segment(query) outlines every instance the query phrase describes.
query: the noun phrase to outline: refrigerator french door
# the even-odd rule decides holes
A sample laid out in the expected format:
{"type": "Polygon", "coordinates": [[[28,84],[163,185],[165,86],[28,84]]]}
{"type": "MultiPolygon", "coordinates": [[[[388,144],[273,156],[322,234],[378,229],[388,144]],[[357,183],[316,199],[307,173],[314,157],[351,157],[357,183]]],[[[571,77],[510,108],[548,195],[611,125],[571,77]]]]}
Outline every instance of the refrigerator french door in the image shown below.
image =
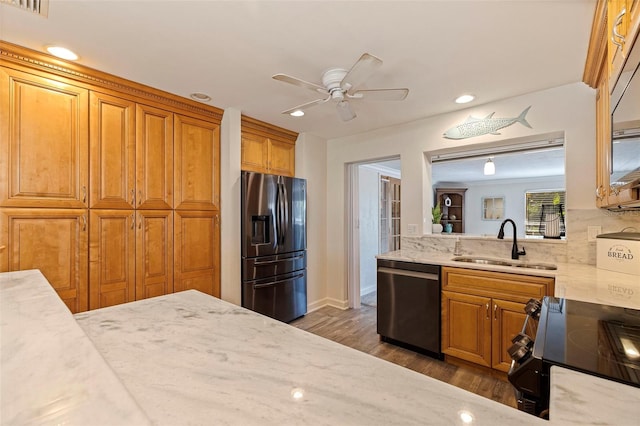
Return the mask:
{"type": "Polygon", "coordinates": [[[251,172],[242,172],[241,195],[242,273],[242,306],[284,322],[288,322],[305,314],[307,302],[306,293],[306,180],[295,178],[251,172]]]}

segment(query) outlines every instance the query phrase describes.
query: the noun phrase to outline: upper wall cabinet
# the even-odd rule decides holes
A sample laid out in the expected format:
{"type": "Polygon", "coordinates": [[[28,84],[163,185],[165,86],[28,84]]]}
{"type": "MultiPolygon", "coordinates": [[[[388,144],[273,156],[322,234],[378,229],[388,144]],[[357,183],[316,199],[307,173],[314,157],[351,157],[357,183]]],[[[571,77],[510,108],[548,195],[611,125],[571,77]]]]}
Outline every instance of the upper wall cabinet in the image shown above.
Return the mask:
{"type": "Polygon", "coordinates": [[[136,103],[126,99],[97,92],[90,92],[90,167],[91,179],[90,208],[129,209],[171,209],[173,205],[173,113],[168,111],[136,103]]]}
{"type": "Polygon", "coordinates": [[[609,67],[610,85],[611,90],[612,90],[620,75],[624,62],[628,57],[640,24],[640,0],[609,0],[607,3],[607,32],[608,48],[607,54],[609,67]]]}
{"type": "Polygon", "coordinates": [[[596,99],[596,173],[595,193],[596,205],[603,208],[614,208],[637,207],[640,202],[640,184],[637,176],[639,165],[637,152],[640,142],[640,118],[637,111],[637,86],[640,81],[640,74],[637,70],[640,62],[640,43],[637,38],[640,31],[640,0],[599,0],[596,7],[583,78],[585,83],[597,90],[596,99]],[[633,106],[622,112],[624,106],[630,102],[633,106]],[[612,119],[615,123],[612,129],[612,119]]]}
{"type": "Polygon", "coordinates": [[[219,172],[220,168],[220,125],[184,116],[175,115],[174,144],[174,155],[175,179],[174,183],[175,203],[175,208],[182,210],[219,210],[220,190],[219,172]]]}
{"type": "Polygon", "coordinates": [[[82,208],[87,206],[88,174],[88,107],[89,91],[52,78],[46,78],[7,68],[0,68],[0,166],[0,205],[19,207],[49,207],[82,208]]]}
{"type": "Polygon", "coordinates": [[[242,170],[281,175],[294,177],[295,173],[295,144],[297,137],[296,133],[247,117],[243,116],[241,122],[242,131],[241,164],[242,170]]]}

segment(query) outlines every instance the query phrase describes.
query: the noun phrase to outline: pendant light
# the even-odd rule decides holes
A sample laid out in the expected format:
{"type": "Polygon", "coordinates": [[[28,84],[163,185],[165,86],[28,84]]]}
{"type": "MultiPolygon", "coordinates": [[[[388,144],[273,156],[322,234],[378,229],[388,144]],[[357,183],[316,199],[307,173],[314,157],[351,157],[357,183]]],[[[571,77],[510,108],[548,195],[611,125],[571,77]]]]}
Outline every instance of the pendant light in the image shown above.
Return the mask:
{"type": "Polygon", "coordinates": [[[484,165],[484,175],[494,175],[495,173],[495,163],[492,162],[491,158],[489,158],[484,165]]]}

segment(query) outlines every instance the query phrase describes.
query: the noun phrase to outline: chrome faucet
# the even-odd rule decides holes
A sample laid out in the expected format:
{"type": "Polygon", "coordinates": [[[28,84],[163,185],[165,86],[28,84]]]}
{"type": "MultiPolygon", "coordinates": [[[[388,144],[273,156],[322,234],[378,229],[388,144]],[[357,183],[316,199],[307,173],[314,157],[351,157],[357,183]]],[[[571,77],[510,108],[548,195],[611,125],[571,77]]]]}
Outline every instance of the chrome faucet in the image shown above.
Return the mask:
{"type": "Polygon", "coordinates": [[[511,257],[512,259],[517,260],[520,255],[526,255],[526,252],[523,246],[522,251],[519,251],[517,245],[517,236],[516,225],[514,221],[510,219],[507,219],[502,222],[497,238],[500,239],[504,239],[504,227],[507,222],[511,223],[513,227],[513,241],[511,257]]]}

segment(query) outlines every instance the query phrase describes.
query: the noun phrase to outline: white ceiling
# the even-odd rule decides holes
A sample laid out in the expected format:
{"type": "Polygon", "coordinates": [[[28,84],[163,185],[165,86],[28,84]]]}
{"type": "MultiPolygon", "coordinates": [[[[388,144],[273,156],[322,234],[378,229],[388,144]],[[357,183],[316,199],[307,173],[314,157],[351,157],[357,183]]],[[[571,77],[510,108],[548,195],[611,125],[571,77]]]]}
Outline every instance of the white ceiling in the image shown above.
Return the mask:
{"type": "Polygon", "coordinates": [[[38,50],[49,44],[63,44],[79,53],[81,64],[184,96],[194,92],[205,92],[214,99],[209,103],[222,109],[237,108],[244,114],[298,132],[307,132],[326,138],[345,136],[468,107],[455,105],[452,100],[461,93],[470,92],[478,96],[472,106],[581,80],[596,0],[424,1],[248,1],[50,0],[48,19],[0,3],[0,39],[38,50]],[[349,68],[364,51],[380,57],[384,63],[362,88],[406,87],[411,90],[406,100],[399,102],[352,101],[358,117],[346,123],[339,120],[332,102],[307,110],[305,117],[294,118],[279,112],[317,98],[313,92],[271,79],[272,74],[283,73],[320,84],[322,71],[332,67],[349,68]]]}

